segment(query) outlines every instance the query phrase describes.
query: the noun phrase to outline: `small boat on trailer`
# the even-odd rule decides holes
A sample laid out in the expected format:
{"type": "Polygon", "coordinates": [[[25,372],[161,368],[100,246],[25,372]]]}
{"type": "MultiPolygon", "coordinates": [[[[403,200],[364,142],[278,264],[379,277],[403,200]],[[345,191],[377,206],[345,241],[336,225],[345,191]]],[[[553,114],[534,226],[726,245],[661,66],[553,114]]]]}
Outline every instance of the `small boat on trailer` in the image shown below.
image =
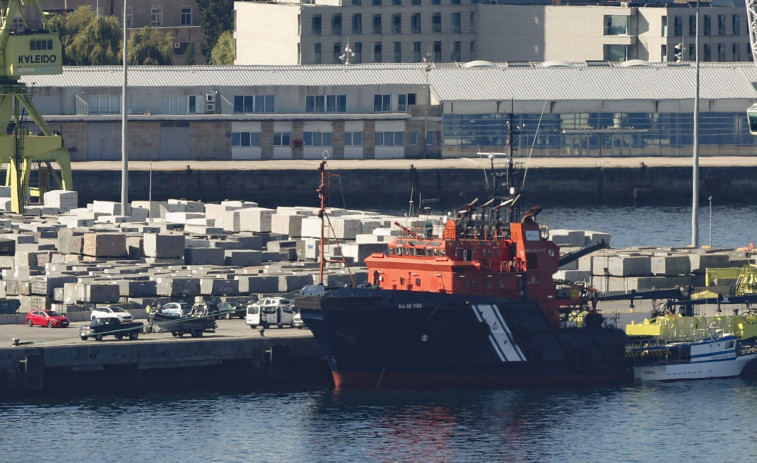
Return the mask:
{"type": "Polygon", "coordinates": [[[757,357],[757,345],[741,343],[735,335],[718,332],[714,336],[696,341],[685,341],[660,344],[649,344],[630,348],[628,354],[635,359],[634,375],[637,380],[644,381],[668,381],[719,378],[724,378],[740,376],[745,366],[757,357]]]}

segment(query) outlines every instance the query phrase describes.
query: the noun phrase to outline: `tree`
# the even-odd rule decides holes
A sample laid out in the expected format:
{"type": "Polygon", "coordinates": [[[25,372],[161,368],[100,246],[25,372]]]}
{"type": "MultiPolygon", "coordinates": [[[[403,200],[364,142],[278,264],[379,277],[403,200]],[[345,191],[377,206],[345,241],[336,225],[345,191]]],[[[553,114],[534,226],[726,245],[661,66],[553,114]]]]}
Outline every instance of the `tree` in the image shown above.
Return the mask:
{"type": "Polygon", "coordinates": [[[146,26],[132,33],[128,43],[128,60],[129,64],[142,65],[171,65],[173,58],[173,35],[170,33],[165,33],[150,27],[146,26]]]}
{"type": "Polygon", "coordinates": [[[199,16],[198,22],[203,32],[203,40],[200,46],[200,51],[205,57],[210,62],[213,49],[221,35],[225,32],[233,30],[234,0],[196,0],[199,16]]]}
{"type": "Polygon", "coordinates": [[[187,47],[184,58],[184,63],[182,63],[186,66],[195,64],[195,56],[194,58],[195,50],[195,46],[193,42],[190,42],[187,47]]]}
{"type": "Polygon", "coordinates": [[[233,33],[230,31],[226,31],[221,35],[212,51],[209,64],[216,65],[229,65],[234,64],[235,53],[233,33]]]}
{"type": "Polygon", "coordinates": [[[52,19],[52,29],[58,32],[62,43],[64,65],[101,65],[116,64],[120,62],[122,29],[118,19],[114,17],[97,17],[94,11],[90,5],[82,5],[73,12],[65,16],[59,15],[52,19]]]}
{"type": "Polygon", "coordinates": [[[92,19],[74,36],[70,43],[64,50],[65,59],[64,64],[67,60],[72,65],[111,65],[120,63],[122,59],[122,29],[117,17],[111,16],[100,16],[92,19]]]}

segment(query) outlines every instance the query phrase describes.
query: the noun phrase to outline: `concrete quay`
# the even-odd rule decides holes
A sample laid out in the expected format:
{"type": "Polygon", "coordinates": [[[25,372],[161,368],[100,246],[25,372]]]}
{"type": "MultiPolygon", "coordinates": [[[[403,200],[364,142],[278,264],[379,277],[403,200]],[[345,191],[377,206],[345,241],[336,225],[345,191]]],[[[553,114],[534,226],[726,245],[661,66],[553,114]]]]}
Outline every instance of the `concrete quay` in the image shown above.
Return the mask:
{"type": "Polygon", "coordinates": [[[277,384],[328,384],[330,380],[329,368],[314,339],[308,330],[270,328],[262,336],[258,330],[252,330],[241,320],[218,320],[218,329],[199,338],[172,337],[170,333],[141,334],[138,340],[116,340],[112,335],[99,342],[93,340],[81,341],[78,336],[78,326],[86,322],[78,322],[65,329],[31,328],[21,325],[4,325],[0,326],[0,394],[61,393],[99,392],[109,390],[129,392],[154,390],[223,389],[239,389],[277,384]],[[19,338],[19,346],[11,346],[11,338],[19,338]]]}
{"type": "MultiPolygon", "coordinates": [[[[516,160],[528,174],[524,192],[530,204],[595,204],[602,202],[613,204],[690,204],[692,157],[543,157],[527,159],[521,154],[516,160]]],[[[319,160],[294,160],[248,161],[136,161],[129,162],[130,178],[129,198],[165,200],[179,196],[186,199],[219,202],[226,199],[254,200],[264,207],[314,205],[319,201],[314,190],[320,182],[317,171],[319,160]]],[[[341,176],[332,183],[332,203],[348,207],[406,209],[411,191],[427,200],[434,210],[452,208],[478,197],[486,197],[482,172],[492,165],[487,157],[476,158],[329,160],[328,169],[341,176]]],[[[757,156],[708,156],[700,158],[700,198],[712,196],[722,203],[746,203],[757,194],[757,156]]],[[[121,185],[121,163],[112,161],[72,162],[74,181],[83,204],[97,199],[119,201],[121,185]]]]}

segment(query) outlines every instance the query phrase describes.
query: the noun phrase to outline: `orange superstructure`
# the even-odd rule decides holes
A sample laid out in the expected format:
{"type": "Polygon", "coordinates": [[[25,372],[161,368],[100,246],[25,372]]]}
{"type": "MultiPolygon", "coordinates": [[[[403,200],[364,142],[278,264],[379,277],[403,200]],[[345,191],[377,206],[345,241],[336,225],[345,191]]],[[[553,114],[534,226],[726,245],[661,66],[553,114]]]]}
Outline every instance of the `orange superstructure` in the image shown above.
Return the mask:
{"type": "Polygon", "coordinates": [[[531,220],[509,223],[507,227],[462,226],[461,220],[449,219],[440,238],[436,238],[410,233],[408,237],[397,238],[389,244],[387,253],[375,253],[365,259],[371,283],[385,289],[469,295],[483,295],[513,299],[527,298],[537,301],[554,324],[559,322],[560,314],[578,307],[585,307],[592,295],[590,290],[581,285],[567,286],[560,291],[553,277],[559,266],[559,247],[549,240],[539,224],[531,220]]]}

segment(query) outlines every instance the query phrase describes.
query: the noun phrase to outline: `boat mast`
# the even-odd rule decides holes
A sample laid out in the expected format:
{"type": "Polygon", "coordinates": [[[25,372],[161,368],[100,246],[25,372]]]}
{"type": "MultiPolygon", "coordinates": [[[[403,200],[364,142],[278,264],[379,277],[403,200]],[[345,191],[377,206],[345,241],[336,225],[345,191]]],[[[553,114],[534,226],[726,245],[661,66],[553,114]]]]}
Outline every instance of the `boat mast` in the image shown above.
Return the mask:
{"type": "Polygon", "coordinates": [[[697,0],[696,9],[695,61],[696,73],[696,91],[694,108],[693,143],[693,160],[692,183],[692,238],[691,245],[696,248],[699,244],[698,231],[699,175],[699,145],[698,141],[700,100],[699,102],[700,83],[699,35],[700,19],[700,2],[697,0]]]}
{"type": "Polygon", "coordinates": [[[324,252],[325,204],[326,178],[326,171],[325,169],[326,161],[325,157],[321,162],[318,169],[321,175],[321,182],[317,190],[320,200],[320,208],[318,213],[321,223],[319,249],[319,284],[323,285],[323,277],[325,261],[324,256],[324,252]]]}

